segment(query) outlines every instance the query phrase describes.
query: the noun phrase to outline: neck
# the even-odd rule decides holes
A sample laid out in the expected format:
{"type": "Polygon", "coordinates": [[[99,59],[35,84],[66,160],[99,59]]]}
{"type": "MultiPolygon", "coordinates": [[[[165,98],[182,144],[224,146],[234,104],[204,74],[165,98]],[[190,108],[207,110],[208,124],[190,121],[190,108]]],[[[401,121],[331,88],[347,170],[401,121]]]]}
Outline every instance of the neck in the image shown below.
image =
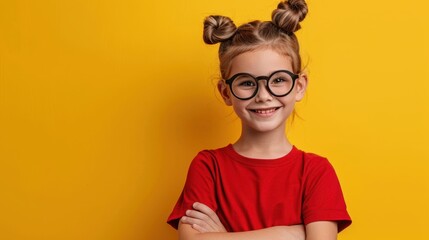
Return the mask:
{"type": "Polygon", "coordinates": [[[283,156],[287,154],[292,148],[292,144],[288,140],[285,134],[285,128],[280,128],[272,131],[266,132],[259,132],[252,129],[246,129],[243,127],[241,136],[233,146],[236,151],[240,154],[247,157],[263,159],[269,159],[278,158],[283,156]]]}

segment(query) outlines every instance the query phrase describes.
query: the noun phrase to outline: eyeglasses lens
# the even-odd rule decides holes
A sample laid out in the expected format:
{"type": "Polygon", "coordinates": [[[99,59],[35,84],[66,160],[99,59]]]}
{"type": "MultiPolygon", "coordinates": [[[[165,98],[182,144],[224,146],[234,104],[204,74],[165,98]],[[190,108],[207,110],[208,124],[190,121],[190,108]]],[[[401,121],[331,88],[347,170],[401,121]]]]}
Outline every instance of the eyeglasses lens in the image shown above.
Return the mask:
{"type": "MultiPolygon", "coordinates": [[[[243,74],[236,77],[232,83],[232,90],[234,94],[238,97],[243,99],[252,97],[258,89],[258,81],[252,76],[247,74],[243,74]]],[[[277,96],[281,96],[286,94],[290,91],[293,86],[293,80],[291,76],[285,72],[278,72],[271,76],[269,80],[267,85],[271,93],[277,96]]]]}

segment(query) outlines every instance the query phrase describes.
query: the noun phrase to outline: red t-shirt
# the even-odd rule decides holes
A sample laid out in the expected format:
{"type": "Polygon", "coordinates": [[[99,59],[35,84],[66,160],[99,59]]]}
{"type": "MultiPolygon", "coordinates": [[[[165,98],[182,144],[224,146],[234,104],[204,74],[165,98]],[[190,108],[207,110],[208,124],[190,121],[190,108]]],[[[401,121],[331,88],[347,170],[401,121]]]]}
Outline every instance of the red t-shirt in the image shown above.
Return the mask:
{"type": "Polygon", "coordinates": [[[346,210],[346,206],[338,179],[332,166],[327,159],[314,154],[304,152],[294,147],[288,154],[281,158],[268,160],[248,158],[238,154],[231,145],[219,149],[202,151],[195,157],[190,166],[184,188],[172,212],[167,221],[171,226],[177,228],[179,219],[184,216],[186,210],[191,209],[194,202],[200,202],[205,204],[215,211],[226,229],[231,232],[255,230],[275,226],[281,226],[301,224],[306,224],[316,221],[336,221],[338,225],[338,231],[342,230],[351,224],[351,219],[346,210]]]}

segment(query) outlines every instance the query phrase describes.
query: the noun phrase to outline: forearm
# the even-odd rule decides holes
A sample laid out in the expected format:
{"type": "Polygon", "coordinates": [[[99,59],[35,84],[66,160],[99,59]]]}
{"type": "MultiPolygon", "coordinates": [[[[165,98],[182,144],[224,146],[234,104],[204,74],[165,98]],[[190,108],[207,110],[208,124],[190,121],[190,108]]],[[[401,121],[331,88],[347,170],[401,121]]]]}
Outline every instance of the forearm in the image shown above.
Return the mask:
{"type": "Polygon", "coordinates": [[[239,232],[215,232],[201,233],[195,230],[188,224],[179,224],[179,240],[304,240],[305,236],[304,231],[302,226],[279,226],[262,229],[258,230],[239,232]]]}
{"type": "Polygon", "coordinates": [[[332,221],[316,221],[318,222],[313,222],[306,225],[306,240],[335,240],[337,239],[338,229],[337,223],[332,221]]]}

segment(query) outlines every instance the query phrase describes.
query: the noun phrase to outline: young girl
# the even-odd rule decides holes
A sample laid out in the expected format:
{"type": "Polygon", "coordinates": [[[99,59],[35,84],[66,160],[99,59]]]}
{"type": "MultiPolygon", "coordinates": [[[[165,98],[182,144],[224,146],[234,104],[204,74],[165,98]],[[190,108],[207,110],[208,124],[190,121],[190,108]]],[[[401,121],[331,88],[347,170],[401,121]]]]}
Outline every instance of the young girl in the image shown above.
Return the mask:
{"type": "Polygon", "coordinates": [[[303,98],[307,84],[307,75],[302,72],[298,41],[294,33],[300,28],[299,22],[303,20],[307,13],[307,6],[304,0],[289,0],[279,4],[272,14],[272,21],[255,21],[236,27],[230,18],[221,16],[209,16],[204,21],[204,41],[208,44],[220,43],[219,53],[221,78],[218,84],[218,89],[226,105],[232,106],[242,123],[241,137],[234,143],[219,149],[201,151],[192,161],[183,191],[176,205],[168,219],[168,223],[179,230],[179,240],[236,239],[257,240],[294,239],[322,240],[336,239],[337,233],[347,227],[351,222],[337,177],[333,168],[326,158],[300,150],[290,143],[285,134],[286,121],[294,112],[294,104],[303,98]]]}

